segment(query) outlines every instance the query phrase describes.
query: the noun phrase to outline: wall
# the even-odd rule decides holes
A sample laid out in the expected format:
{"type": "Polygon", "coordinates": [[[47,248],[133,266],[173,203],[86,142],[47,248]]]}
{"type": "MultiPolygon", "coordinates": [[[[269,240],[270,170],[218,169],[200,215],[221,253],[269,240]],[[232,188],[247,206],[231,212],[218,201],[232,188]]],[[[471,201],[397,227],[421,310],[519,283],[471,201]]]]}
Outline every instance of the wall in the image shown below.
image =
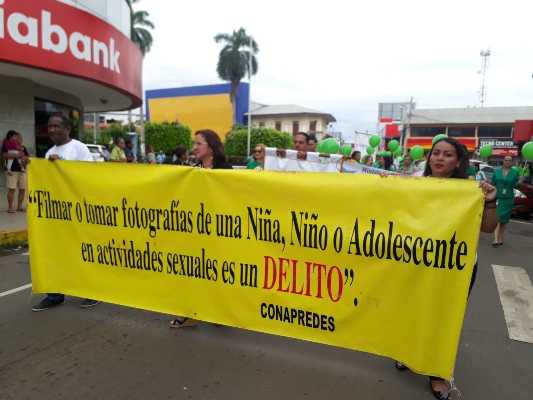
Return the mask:
{"type": "Polygon", "coordinates": [[[222,137],[231,129],[232,121],[232,107],[228,94],[221,94],[217,95],[191,96],[154,99],[148,99],[150,110],[150,121],[165,122],[178,122],[191,127],[193,133],[200,129],[212,129],[222,137]]]}
{"type": "MultiPolygon", "coordinates": [[[[218,84],[201,86],[150,90],[146,91],[146,99],[147,109],[146,116],[149,121],[156,122],[173,122],[178,121],[183,124],[191,127],[193,133],[200,129],[211,129],[218,133],[223,141],[226,133],[232,129],[232,105],[229,98],[230,84],[218,84]]],[[[244,115],[248,109],[249,83],[242,82],[239,86],[236,102],[236,121],[244,124],[244,115]]]]}
{"type": "MultiPolygon", "coordinates": [[[[22,134],[24,139],[24,143],[30,153],[35,152],[34,123],[34,107],[33,82],[29,80],[11,78],[0,76],[0,86],[2,89],[0,92],[0,140],[4,140],[9,130],[14,130],[22,134]]],[[[3,160],[0,154],[0,162],[2,166],[0,176],[0,186],[5,186],[5,175],[3,165],[3,160]]]]}
{"type": "Polygon", "coordinates": [[[412,112],[413,116],[410,120],[410,124],[420,124],[424,125],[441,123],[446,124],[500,123],[513,123],[517,120],[522,120],[533,119],[533,106],[521,106],[519,107],[494,107],[439,109],[417,109],[412,112]]]}
{"type": "Polygon", "coordinates": [[[109,23],[129,38],[131,33],[130,22],[131,17],[130,10],[125,0],[58,0],[67,4],[90,13],[109,23]]]}
{"type": "MultiPolygon", "coordinates": [[[[63,91],[34,83],[32,80],[5,76],[0,75],[0,139],[3,141],[8,130],[14,130],[22,134],[24,140],[24,144],[31,156],[35,155],[36,150],[35,145],[35,120],[34,99],[37,98],[61,104],[74,109],[83,110],[82,104],[80,99],[63,91]]],[[[0,168],[0,186],[5,186],[5,176],[3,172],[3,168],[0,168]]],[[[0,154],[0,165],[4,165],[0,154]]]]}

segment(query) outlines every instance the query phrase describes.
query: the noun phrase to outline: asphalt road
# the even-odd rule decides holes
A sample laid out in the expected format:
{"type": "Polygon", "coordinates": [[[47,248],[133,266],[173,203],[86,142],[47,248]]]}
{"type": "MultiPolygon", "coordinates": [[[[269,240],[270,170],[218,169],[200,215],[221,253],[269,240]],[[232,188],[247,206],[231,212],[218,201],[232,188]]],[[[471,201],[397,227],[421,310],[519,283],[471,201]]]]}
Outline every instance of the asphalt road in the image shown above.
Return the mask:
{"type": "MultiPolygon", "coordinates": [[[[167,328],[171,316],[103,303],[88,309],[80,309],[81,299],[68,297],[65,305],[39,313],[32,312],[30,307],[44,298],[41,294],[30,300],[30,288],[6,295],[5,292],[31,283],[28,256],[21,253],[0,257],[0,399],[325,399],[432,399],[427,378],[409,371],[397,372],[391,359],[345,349],[200,322],[199,327],[174,330],[167,328]]],[[[533,400],[533,345],[509,339],[509,334],[491,264],[523,268],[533,280],[533,225],[530,220],[521,219],[509,223],[504,246],[492,247],[492,235],[482,234],[479,247],[480,265],[477,281],[469,300],[457,360],[455,382],[462,394],[453,393],[452,399],[498,399],[533,400]]],[[[442,329],[446,329],[446,316],[442,317],[442,329]]]]}

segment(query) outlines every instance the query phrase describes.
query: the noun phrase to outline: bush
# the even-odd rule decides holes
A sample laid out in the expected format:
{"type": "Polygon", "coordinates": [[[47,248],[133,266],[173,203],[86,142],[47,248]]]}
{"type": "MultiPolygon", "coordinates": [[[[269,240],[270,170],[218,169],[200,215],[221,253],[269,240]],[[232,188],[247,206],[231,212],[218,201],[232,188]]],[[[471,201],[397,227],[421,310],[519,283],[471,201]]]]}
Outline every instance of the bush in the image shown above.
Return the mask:
{"type": "Polygon", "coordinates": [[[166,154],[175,149],[178,145],[183,145],[190,149],[192,145],[191,128],[188,126],[173,122],[171,123],[165,122],[161,123],[151,122],[147,122],[145,125],[145,142],[153,147],[156,152],[161,150],[166,154]]]}
{"type": "MultiPolygon", "coordinates": [[[[257,144],[262,143],[268,147],[287,149],[291,149],[293,144],[293,138],[288,132],[280,132],[274,129],[264,128],[252,128],[250,135],[250,150],[257,144]]],[[[247,151],[247,138],[248,134],[247,129],[241,129],[241,130],[229,132],[226,136],[224,144],[226,153],[229,156],[248,156],[247,151]]]]}

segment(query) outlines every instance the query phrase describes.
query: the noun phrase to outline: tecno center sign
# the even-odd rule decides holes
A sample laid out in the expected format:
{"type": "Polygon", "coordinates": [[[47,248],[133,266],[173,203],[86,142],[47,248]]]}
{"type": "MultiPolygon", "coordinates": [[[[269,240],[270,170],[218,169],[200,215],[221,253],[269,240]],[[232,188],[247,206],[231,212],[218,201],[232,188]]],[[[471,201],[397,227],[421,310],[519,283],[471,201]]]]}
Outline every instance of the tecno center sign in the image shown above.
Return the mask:
{"type": "Polygon", "coordinates": [[[507,155],[518,156],[518,146],[513,143],[513,141],[508,138],[499,138],[497,139],[479,139],[479,147],[486,145],[492,146],[493,148],[492,156],[503,156],[507,155]]]}
{"type": "Polygon", "coordinates": [[[0,61],[48,71],[89,80],[105,85],[131,97],[141,98],[142,94],[141,78],[142,68],[142,54],[132,41],[111,25],[99,18],[89,13],[55,0],[0,0],[0,61]]]}

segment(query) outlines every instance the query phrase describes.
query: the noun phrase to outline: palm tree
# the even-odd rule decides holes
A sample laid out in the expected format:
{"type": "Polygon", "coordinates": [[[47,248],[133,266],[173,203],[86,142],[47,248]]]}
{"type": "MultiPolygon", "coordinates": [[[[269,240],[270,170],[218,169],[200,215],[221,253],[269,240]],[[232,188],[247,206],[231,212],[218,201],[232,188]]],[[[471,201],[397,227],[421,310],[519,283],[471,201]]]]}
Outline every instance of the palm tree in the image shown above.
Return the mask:
{"type": "Polygon", "coordinates": [[[236,108],[235,99],[236,101],[238,87],[241,81],[246,75],[250,76],[256,74],[258,70],[258,64],[255,55],[259,50],[256,42],[252,40],[250,50],[250,36],[247,35],[244,28],[240,28],[237,32],[235,29],[231,35],[222,33],[215,36],[214,39],[217,44],[221,42],[225,44],[220,52],[217,67],[217,74],[222,80],[231,82],[230,99],[233,109],[233,124],[236,124],[236,108]],[[251,56],[252,64],[252,71],[249,70],[249,62],[251,56]]]}
{"type": "Polygon", "coordinates": [[[133,4],[137,3],[140,0],[126,0],[131,12],[131,40],[139,47],[144,57],[147,52],[149,52],[153,43],[153,38],[150,32],[147,28],[155,29],[155,25],[151,21],[147,19],[149,17],[149,13],[146,11],[133,11],[133,4]]]}
{"type": "MultiPolygon", "coordinates": [[[[139,48],[144,57],[151,49],[153,42],[153,38],[150,32],[147,28],[155,29],[155,25],[148,19],[149,15],[148,11],[133,11],[133,4],[138,3],[139,0],[126,0],[127,3],[130,9],[131,17],[131,34],[130,32],[131,39],[139,48]]],[[[141,145],[143,145],[145,141],[144,134],[144,120],[143,105],[141,105],[140,110],[141,138],[141,145]]],[[[130,109],[128,112],[128,121],[131,126],[132,120],[132,113],[130,109]]]]}

